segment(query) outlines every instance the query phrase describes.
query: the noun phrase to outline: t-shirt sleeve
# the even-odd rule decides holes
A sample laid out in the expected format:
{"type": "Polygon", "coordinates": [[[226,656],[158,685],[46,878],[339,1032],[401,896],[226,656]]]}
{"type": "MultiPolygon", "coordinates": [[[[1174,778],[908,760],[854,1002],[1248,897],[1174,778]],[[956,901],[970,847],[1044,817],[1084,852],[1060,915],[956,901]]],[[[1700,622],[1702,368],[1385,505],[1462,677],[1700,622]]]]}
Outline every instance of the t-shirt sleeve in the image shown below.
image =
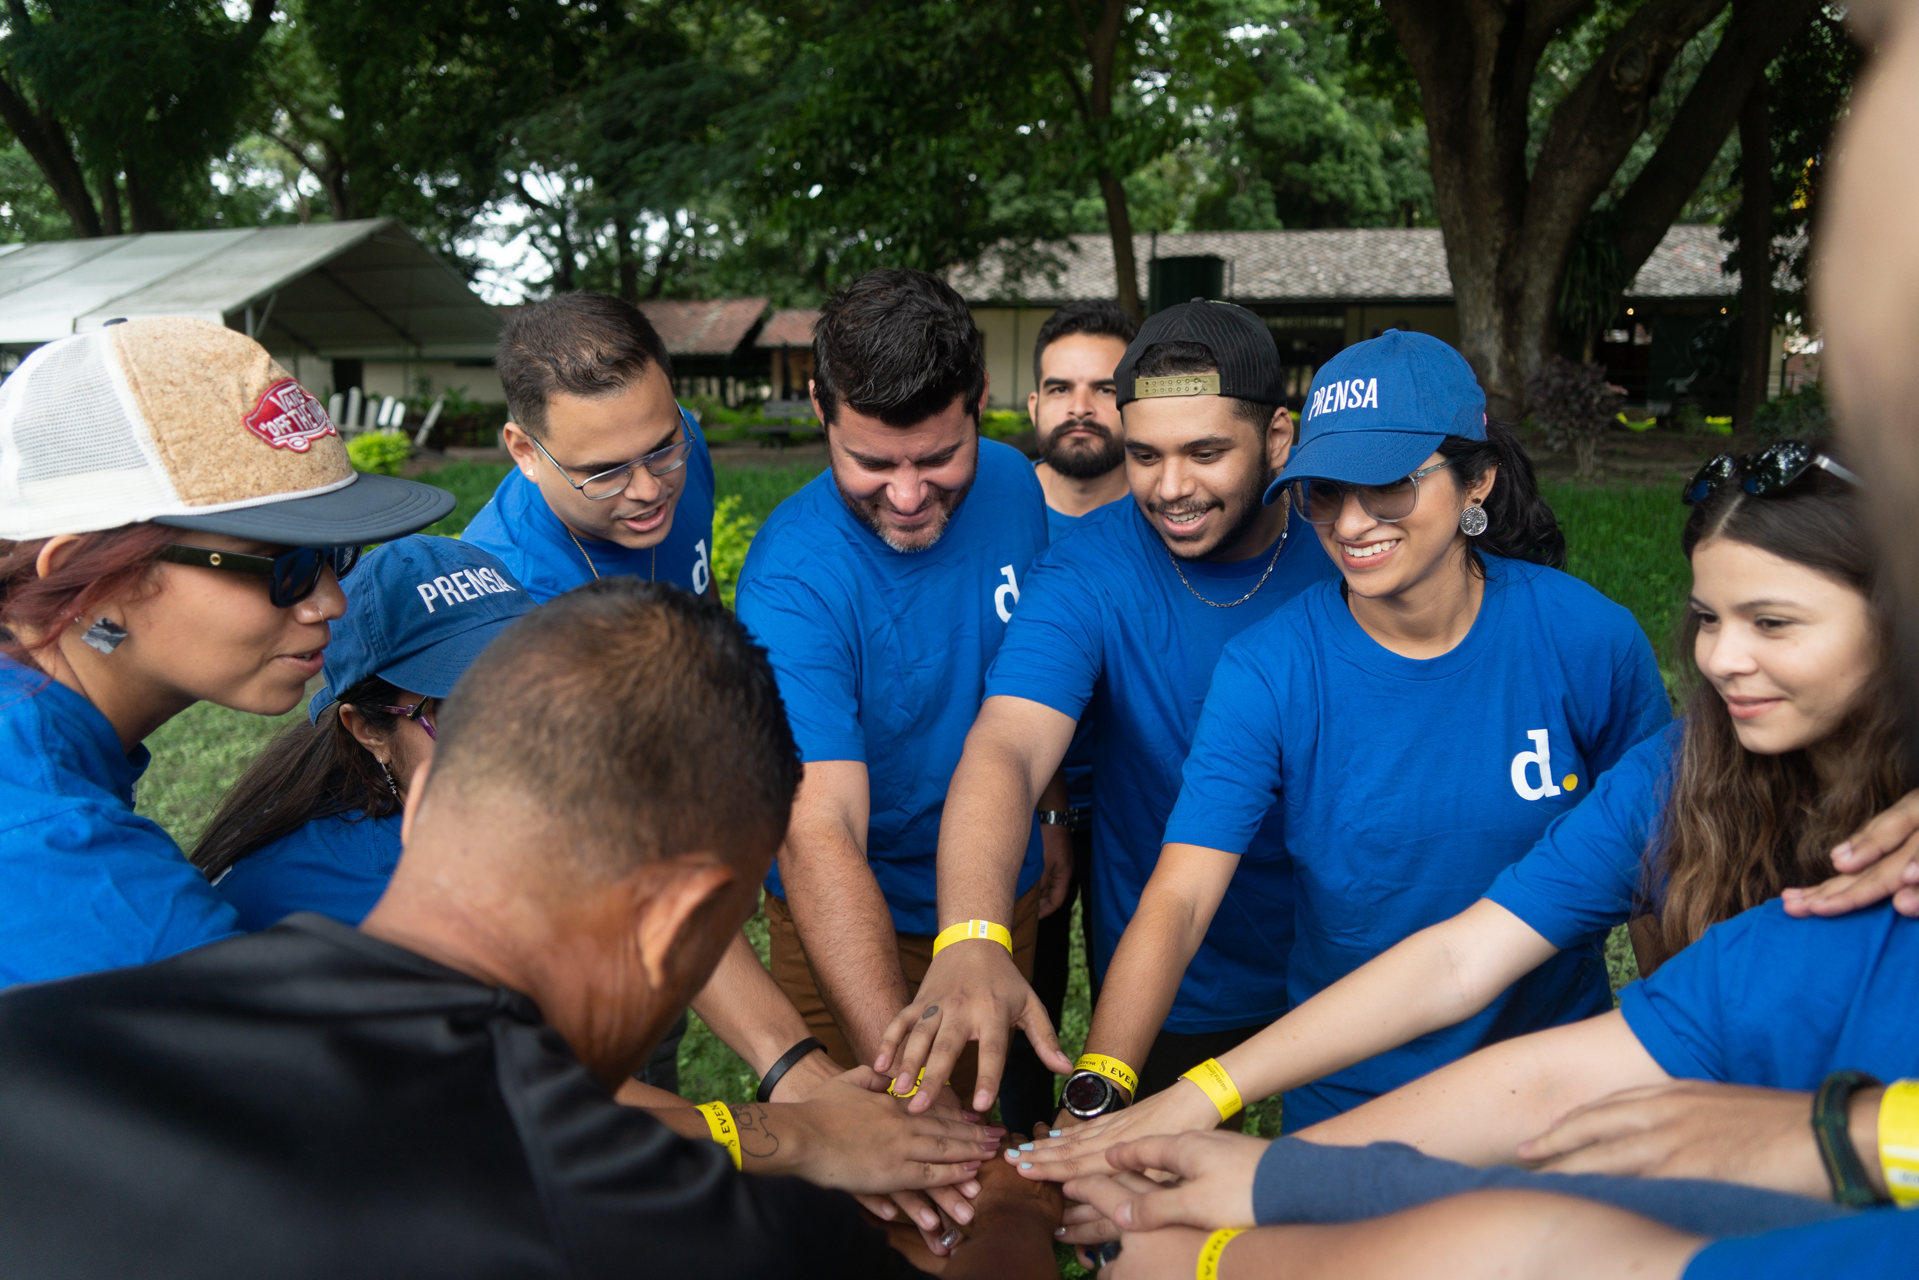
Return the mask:
{"type": "Polygon", "coordinates": [[[1919,1252],[1919,1212],[1881,1209],[1834,1221],[1714,1242],[1693,1257],[1681,1280],[1799,1280],[1812,1276],[1853,1277],[1884,1277],[1909,1274],[1914,1255],[1919,1252]]]}
{"type": "Polygon", "coordinates": [[[1040,703],[1077,720],[1090,700],[1101,671],[1103,652],[1102,598],[1096,589],[1068,563],[1049,553],[1037,560],[986,678],[984,696],[1013,696],[1040,703]]]}
{"type": "Polygon", "coordinates": [[[866,741],[859,713],[859,666],[857,654],[828,605],[812,588],[790,576],[758,576],[741,580],[735,608],[740,621],[768,652],[795,739],[803,761],[866,760],[866,741]]]}
{"type": "Polygon", "coordinates": [[[1531,852],[1501,873],[1484,896],[1511,912],[1560,950],[1570,949],[1630,918],[1639,897],[1644,856],[1661,817],[1668,789],[1676,728],[1638,745],[1612,769],[1601,775],[1592,795],[1555,820],[1531,852]]]}
{"type": "Polygon", "coordinates": [[[1282,718],[1278,697],[1257,657],[1264,652],[1247,643],[1265,632],[1257,627],[1228,645],[1216,668],[1183,773],[1180,796],[1167,822],[1164,842],[1189,844],[1244,855],[1278,797],[1282,743],[1280,733],[1282,718]]]}

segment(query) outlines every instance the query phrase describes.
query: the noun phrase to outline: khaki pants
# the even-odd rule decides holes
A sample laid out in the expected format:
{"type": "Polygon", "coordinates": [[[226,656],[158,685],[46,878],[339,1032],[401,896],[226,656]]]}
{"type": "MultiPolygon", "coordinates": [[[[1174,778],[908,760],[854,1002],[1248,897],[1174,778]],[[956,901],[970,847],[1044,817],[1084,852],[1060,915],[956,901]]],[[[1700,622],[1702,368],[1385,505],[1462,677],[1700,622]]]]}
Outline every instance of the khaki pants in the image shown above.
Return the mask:
{"type": "MultiPolygon", "coordinates": [[[[774,979],[799,1011],[811,1033],[823,1043],[831,1059],[849,1070],[857,1064],[850,1042],[837,1025],[820,990],[819,982],[807,959],[798,930],[786,903],[768,892],[764,899],[764,912],[769,923],[771,972],[774,979]]],[[[1037,937],[1039,890],[1037,886],[1017,900],[1012,924],[1013,958],[1021,974],[1031,981],[1037,937]]],[[[934,938],[923,935],[896,934],[901,966],[910,987],[917,989],[931,963],[934,938]]],[[[977,1071],[977,1045],[969,1044],[954,1069],[953,1080],[958,1098],[969,1101],[977,1071]]]]}

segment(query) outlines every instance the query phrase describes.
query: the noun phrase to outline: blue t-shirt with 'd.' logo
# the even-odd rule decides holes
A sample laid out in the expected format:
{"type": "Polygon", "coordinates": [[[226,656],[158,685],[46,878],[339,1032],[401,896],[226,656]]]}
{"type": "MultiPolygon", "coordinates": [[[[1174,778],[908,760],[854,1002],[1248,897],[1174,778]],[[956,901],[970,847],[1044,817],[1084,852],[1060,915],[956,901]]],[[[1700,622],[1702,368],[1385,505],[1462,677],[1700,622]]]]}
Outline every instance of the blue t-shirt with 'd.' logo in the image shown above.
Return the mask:
{"type": "MultiPolygon", "coordinates": [[[[1031,468],[1015,449],[981,438],[976,479],[936,544],[909,554],[892,550],[847,508],[829,470],[777,507],[753,540],[739,581],[738,617],[769,652],[797,744],[805,761],[863,761],[870,781],[867,857],[899,932],[926,935],[937,931],[936,857],[945,793],[982,699],[985,676],[1026,588],[1028,568],[1047,542],[1046,507],[1031,468]]],[[[1035,816],[1018,885],[1021,894],[1036,884],[1043,859],[1035,816]]],[[[766,880],[771,893],[784,898],[777,864],[766,880]]]]}
{"type": "MultiPolygon", "coordinates": [[[[539,488],[516,468],[507,473],[492,497],[461,534],[461,538],[492,553],[504,563],[537,603],[542,603],[598,577],[630,576],[670,583],[703,595],[711,585],[715,480],[711,456],[699,426],[683,407],[682,420],[694,443],[682,468],[685,478],[666,538],[654,548],[630,549],[612,542],[573,536],[549,506],[539,488]]],[[[552,464],[542,457],[538,464],[549,468],[552,464]]]]}
{"type": "MultiPolygon", "coordinates": [[[[1272,810],[1282,811],[1298,894],[1288,986],[1297,1005],[1416,931],[1455,915],[1484,894],[1502,870],[1530,851],[1552,822],[1591,792],[1595,778],[1672,718],[1649,643],[1629,612],[1569,575],[1528,563],[1487,556],[1483,602],[1468,635],[1444,656],[1416,661],[1388,651],[1358,626],[1335,581],[1317,586],[1226,647],[1211,687],[1165,839],[1237,853],[1247,849],[1272,810]]],[[[1588,1016],[1611,1006],[1601,949],[1590,943],[1547,961],[1473,1017],[1285,1095],[1285,1124],[1289,1131],[1328,1118],[1495,1040],[1588,1016]]]]}
{"type": "MultiPolygon", "coordinates": [[[[1175,562],[1130,497],[1090,513],[1035,564],[1030,587],[987,681],[987,695],[1022,697],[1080,720],[1092,743],[1093,832],[1092,885],[1096,936],[1089,941],[1094,969],[1101,978],[1158,860],[1164,824],[1179,794],[1180,774],[1215,666],[1229,640],[1263,621],[1301,591],[1338,574],[1307,524],[1294,515],[1283,546],[1239,562],[1175,562]],[[1248,595],[1272,566],[1256,593],[1234,607],[1213,607],[1248,595]]],[[[1292,929],[1292,873],[1281,815],[1256,821],[1248,852],[1179,987],[1165,1028],[1181,1034],[1228,1030],[1270,1021],[1286,1010],[1286,969],[1292,929]]]]}

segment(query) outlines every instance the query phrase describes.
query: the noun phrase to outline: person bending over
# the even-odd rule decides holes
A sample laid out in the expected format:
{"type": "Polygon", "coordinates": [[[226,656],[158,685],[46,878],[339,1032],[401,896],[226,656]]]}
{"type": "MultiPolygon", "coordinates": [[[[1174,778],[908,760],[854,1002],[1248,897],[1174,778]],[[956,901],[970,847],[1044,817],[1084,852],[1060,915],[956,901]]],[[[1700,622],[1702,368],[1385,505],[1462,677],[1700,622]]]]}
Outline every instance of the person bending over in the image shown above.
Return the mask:
{"type": "Polygon", "coordinates": [[[151,760],[143,740],[199,700],[254,714],[283,715],[300,701],[344,606],[338,580],[353,568],[360,545],[409,533],[448,513],[453,495],[409,480],[355,473],[327,412],[256,342],[214,323],[167,318],[115,324],[38,348],[0,388],[0,816],[0,987],[155,960],[234,933],[236,917],[157,824],[134,813],[134,787],[151,760]]]}
{"type": "MultiPolygon", "coordinates": [[[[1695,574],[1684,629],[1693,685],[1684,722],[1642,743],[1600,779],[1590,799],[1555,822],[1536,846],[1462,913],[1410,936],[1219,1059],[1249,1100],[1289,1089],[1461,1020],[1560,950],[1593,954],[1612,927],[1636,917],[1643,974],[1717,922],[1824,874],[1828,848],[1902,793],[1907,783],[1894,708],[1891,635],[1858,488],[1843,467],[1810,443],[1787,442],[1749,459],[1717,458],[1684,490],[1693,508],[1681,539],[1695,574]]],[[[1135,1136],[1213,1127],[1218,1113],[1191,1083],[1038,1146],[1035,1167],[1135,1136]]]]}
{"type": "MultiPolygon", "coordinates": [[[[800,767],[770,668],[726,610],[675,589],[625,579],[590,585],[514,623],[476,660],[439,712],[436,758],[415,772],[403,820],[405,849],[387,890],[357,930],[312,913],[150,966],[15,989],[0,1001],[0,1227],[12,1271],[39,1276],[356,1276],[629,1275],[636,1264],[669,1276],[884,1275],[912,1273],[844,1195],[772,1172],[862,1191],[914,1164],[994,1147],[984,1128],[925,1116],[900,1124],[900,1102],[844,1081],[842,1102],[644,1111],[612,1100],[739,933],[785,827],[800,767]]],[[[1049,1275],[1057,1200],[1032,1197],[983,1168],[979,1216],[947,1274],[1049,1275]]],[[[947,1182],[967,1177],[963,1163],[926,1166],[947,1182]]]]}

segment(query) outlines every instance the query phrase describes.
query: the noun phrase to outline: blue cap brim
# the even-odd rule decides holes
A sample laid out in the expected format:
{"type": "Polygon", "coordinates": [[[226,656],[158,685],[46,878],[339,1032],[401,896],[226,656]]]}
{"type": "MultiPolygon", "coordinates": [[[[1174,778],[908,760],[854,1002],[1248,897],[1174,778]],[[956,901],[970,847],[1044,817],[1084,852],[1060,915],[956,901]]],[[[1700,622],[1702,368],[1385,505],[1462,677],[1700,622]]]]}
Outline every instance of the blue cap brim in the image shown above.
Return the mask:
{"type": "MultiPolygon", "coordinates": [[[[376,673],[397,688],[436,699],[448,698],[459,679],[478,656],[503,630],[519,619],[515,617],[489,619],[453,636],[444,636],[427,649],[400,658],[380,668],[376,673]]],[[[337,699],[330,682],[310,699],[309,720],[314,721],[337,699]]]]}
{"type": "Polygon", "coordinates": [[[1418,469],[1446,438],[1445,432],[1418,432],[1375,430],[1320,433],[1296,447],[1280,476],[1268,487],[1263,501],[1269,505],[1277,500],[1284,487],[1298,479],[1328,479],[1353,484],[1377,485],[1399,480],[1418,469]]]}

